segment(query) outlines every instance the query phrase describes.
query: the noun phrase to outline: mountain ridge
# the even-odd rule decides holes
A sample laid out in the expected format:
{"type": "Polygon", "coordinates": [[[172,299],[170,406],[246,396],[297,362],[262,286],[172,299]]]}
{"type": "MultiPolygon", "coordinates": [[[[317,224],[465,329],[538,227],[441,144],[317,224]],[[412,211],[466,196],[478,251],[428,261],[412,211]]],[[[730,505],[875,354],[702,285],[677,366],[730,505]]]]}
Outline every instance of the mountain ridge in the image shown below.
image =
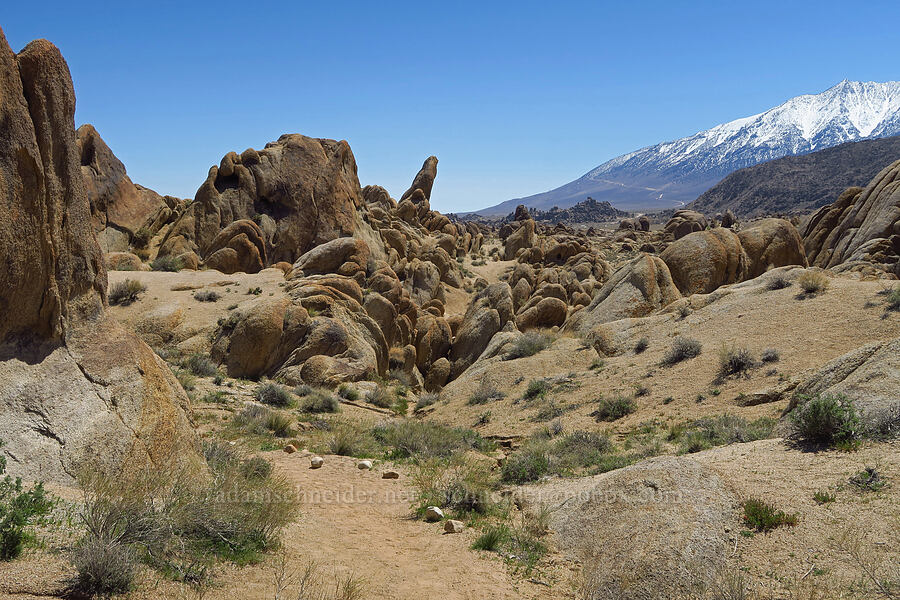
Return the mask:
{"type": "Polygon", "coordinates": [[[800,95],[763,112],[724,123],[686,137],[645,147],[609,160],[571,182],[547,192],[510,200],[475,212],[482,215],[506,214],[518,204],[546,210],[554,206],[565,208],[591,196],[599,201],[609,201],[618,209],[631,211],[656,210],[681,206],[692,201],[727,175],[739,169],[786,156],[800,155],[848,142],[900,134],[900,82],[859,82],[846,79],[820,93],[800,95]]]}

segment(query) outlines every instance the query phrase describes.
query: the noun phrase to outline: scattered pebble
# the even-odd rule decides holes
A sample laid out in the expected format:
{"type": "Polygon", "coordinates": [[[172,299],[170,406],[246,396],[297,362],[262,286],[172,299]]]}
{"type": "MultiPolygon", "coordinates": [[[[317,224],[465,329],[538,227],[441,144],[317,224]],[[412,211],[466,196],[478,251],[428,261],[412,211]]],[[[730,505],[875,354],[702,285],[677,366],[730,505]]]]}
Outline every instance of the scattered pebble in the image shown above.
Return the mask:
{"type": "Polygon", "coordinates": [[[358,469],[363,470],[371,470],[373,466],[373,464],[371,460],[361,460],[357,465],[358,469]]]}
{"type": "Polygon", "coordinates": [[[451,519],[444,522],[444,531],[447,533],[461,533],[464,528],[464,524],[460,521],[451,519]]]}
{"type": "Polygon", "coordinates": [[[284,452],[288,454],[292,454],[296,452],[298,450],[295,446],[291,444],[287,444],[284,448],[284,452]]]}
{"type": "Polygon", "coordinates": [[[444,513],[439,507],[435,506],[428,506],[425,512],[425,520],[429,522],[436,522],[442,520],[444,517],[444,513]]]}
{"type": "Polygon", "coordinates": [[[400,475],[397,471],[385,471],[382,475],[383,480],[384,479],[399,479],[400,475]]]}

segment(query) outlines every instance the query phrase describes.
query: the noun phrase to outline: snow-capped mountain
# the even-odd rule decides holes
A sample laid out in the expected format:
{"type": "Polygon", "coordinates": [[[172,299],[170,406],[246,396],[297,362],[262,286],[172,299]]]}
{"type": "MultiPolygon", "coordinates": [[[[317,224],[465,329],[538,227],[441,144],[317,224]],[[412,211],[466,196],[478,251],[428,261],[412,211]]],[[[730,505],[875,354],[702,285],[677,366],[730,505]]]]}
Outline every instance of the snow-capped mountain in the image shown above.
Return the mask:
{"type": "Polygon", "coordinates": [[[478,212],[482,214],[505,214],[521,203],[546,210],[553,206],[568,207],[588,197],[610,201],[616,208],[628,210],[650,210],[677,206],[690,202],[725,176],[738,169],[785,156],[803,154],[860,139],[884,137],[900,134],[900,82],[859,82],[845,80],[821,93],[798,96],[768,111],[722,124],[688,137],[647,147],[613,159],[592,170],[577,180],[548,192],[511,200],[478,212]]]}

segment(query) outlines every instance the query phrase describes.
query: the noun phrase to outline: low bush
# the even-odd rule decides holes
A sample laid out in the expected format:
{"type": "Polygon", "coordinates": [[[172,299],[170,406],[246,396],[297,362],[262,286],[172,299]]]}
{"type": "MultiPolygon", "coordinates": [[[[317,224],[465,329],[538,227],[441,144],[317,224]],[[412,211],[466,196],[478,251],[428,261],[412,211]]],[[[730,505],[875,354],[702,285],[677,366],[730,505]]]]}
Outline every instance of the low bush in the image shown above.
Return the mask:
{"type": "Polygon", "coordinates": [[[151,269],[154,271],[179,272],[183,267],[183,262],[179,258],[171,256],[165,256],[161,257],[158,257],[150,263],[151,269]]]}
{"type": "Polygon", "coordinates": [[[900,311],[900,285],[887,293],[886,306],[887,310],[892,311],[900,311]]]}
{"type": "Polygon", "coordinates": [[[531,379],[529,382],[524,393],[523,398],[527,400],[531,400],[539,397],[543,398],[551,389],[550,383],[542,379],[531,379]]]}
{"type": "Polygon", "coordinates": [[[516,338],[509,346],[505,356],[506,360],[511,360],[535,355],[550,346],[554,340],[554,336],[544,332],[533,331],[529,331],[516,338]]]}
{"type": "Polygon", "coordinates": [[[375,451],[376,443],[369,430],[354,422],[341,420],[337,421],[331,420],[329,429],[323,443],[319,447],[322,452],[335,455],[361,457],[371,456],[375,451]]]}
{"type": "Polygon", "coordinates": [[[219,293],[213,290],[197,290],[193,295],[194,299],[200,302],[214,302],[218,301],[221,297],[219,293]]]}
{"type": "Polygon", "coordinates": [[[258,435],[266,435],[270,434],[280,438],[290,437],[294,433],[291,419],[282,413],[262,406],[250,405],[234,416],[232,420],[233,425],[246,433],[258,435]]]}
{"type": "Polygon", "coordinates": [[[439,394],[435,393],[422,393],[418,398],[414,410],[416,411],[420,411],[436,403],[440,398],[439,394]]]}
{"type": "Polygon", "coordinates": [[[329,390],[317,388],[305,395],[300,402],[300,409],[305,412],[312,413],[337,413],[340,409],[340,404],[338,400],[329,390]]]}
{"type": "Polygon", "coordinates": [[[179,369],[175,371],[176,378],[179,382],[185,391],[193,391],[196,386],[196,378],[189,370],[179,369]]]}
{"type": "Polygon", "coordinates": [[[146,291],[146,286],[138,280],[126,279],[117,283],[112,286],[109,292],[108,297],[110,304],[127,306],[139,299],[140,294],[146,291]]]}
{"type": "Polygon", "coordinates": [[[460,452],[447,458],[431,458],[418,461],[411,468],[411,479],[416,490],[416,512],[422,514],[428,506],[436,506],[454,511],[460,514],[487,514],[495,507],[491,499],[491,492],[495,485],[490,466],[483,461],[473,459],[460,452]]]}
{"type": "Polygon", "coordinates": [[[803,294],[810,295],[814,295],[825,291],[829,284],[829,279],[824,273],[817,271],[806,271],[797,278],[797,284],[801,289],[803,294]]]}
{"type": "Polygon", "coordinates": [[[725,414],[712,417],[706,417],[687,424],[670,428],[668,436],[669,441],[677,443],[679,447],[679,453],[692,453],[723,445],[747,442],[771,438],[777,421],[773,419],[765,417],[749,422],[741,417],[725,414]]]}
{"type": "Polygon", "coordinates": [[[376,426],[373,431],[374,438],[387,448],[389,455],[394,458],[415,458],[448,457],[457,452],[473,449],[484,451],[490,450],[494,447],[473,430],[462,427],[454,427],[432,422],[405,420],[376,426]]]}
{"type": "Polygon", "coordinates": [[[618,395],[612,398],[601,398],[598,407],[591,415],[595,417],[597,421],[614,421],[627,415],[633,413],[636,409],[636,404],[633,398],[625,396],[618,395]]]}
{"type": "Polygon", "coordinates": [[[824,504],[834,502],[836,499],[835,495],[826,491],[819,490],[814,493],[813,497],[814,501],[818,504],[824,504]]]}
{"type": "Polygon", "coordinates": [[[504,544],[510,539],[510,528],[505,524],[502,523],[489,526],[480,534],[472,544],[471,548],[475,550],[494,551],[499,551],[504,544]]]}
{"type": "Polygon", "coordinates": [[[743,520],[746,526],[758,532],[766,532],[781,526],[795,526],[799,520],[797,513],[789,515],[782,511],[776,509],[772,504],[760,499],[752,498],[742,502],[743,516],[743,520]]]}
{"type": "Polygon", "coordinates": [[[744,375],[756,366],[756,362],[750,350],[745,347],[733,347],[727,348],[723,347],[719,355],[719,367],[718,374],[719,378],[724,379],[731,376],[739,376],[744,375]]]}
{"type": "MultiPolygon", "coordinates": [[[[0,454],[0,561],[8,561],[18,557],[21,553],[26,543],[34,539],[31,527],[43,524],[55,505],[55,501],[45,491],[42,484],[38,483],[28,489],[23,486],[21,478],[14,478],[6,473],[6,458],[0,454]]],[[[2,440],[0,440],[0,447],[4,446],[2,440]]]]}
{"type": "Polygon", "coordinates": [[[883,488],[886,484],[884,477],[875,467],[867,467],[849,478],[849,483],[858,489],[864,491],[877,491],[883,488]]]}
{"type": "Polygon", "coordinates": [[[501,468],[501,479],[506,483],[522,484],[535,481],[550,473],[550,458],[547,446],[540,444],[532,444],[507,457],[501,468]]]}
{"type": "Polygon", "coordinates": [[[788,288],[791,284],[790,279],[783,273],[778,273],[778,274],[771,276],[768,280],[766,284],[766,288],[771,291],[773,291],[788,288]]]}
{"type": "Polygon", "coordinates": [[[761,355],[760,360],[764,363],[771,363],[780,361],[780,352],[776,349],[770,348],[764,350],[761,355]]]}
{"type": "Polygon", "coordinates": [[[649,346],[649,338],[645,337],[641,337],[636,343],[634,349],[634,354],[640,354],[647,350],[649,346]]]}
{"type": "Polygon", "coordinates": [[[852,400],[843,395],[830,395],[826,394],[807,399],[803,404],[794,409],[791,413],[792,437],[800,442],[832,446],[852,443],[860,437],[862,428],[859,416],[852,400]]]}
{"type": "Polygon", "coordinates": [[[485,379],[483,379],[476,390],[468,401],[468,405],[476,405],[498,400],[505,398],[505,393],[499,390],[492,384],[485,379]]]}
{"type": "Polygon", "coordinates": [[[388,409],[394,406],[397,400],[397,396],[395,391],[393,388],[386,386],[380,385],[366,394],[366,400],[368,403],[380,408],[388,409]]]}
{"type": "Polygon", "coordinates": [[[662,359],[662,365],[670,366],[688,359],[698,357],[702,350],[702,344],[697,340],[691,338],[678,336],[674,339],[672,344],[662,359]]]}
{"type": "Polygon", "coordinates": [[[357,389],[346,383],[342,383],[338,388],[338,395],[343,398],[347,400],[354,401],[358,401],[360,397],[359,391],[357,389]]]}
{"type": "Polygon", "coordinates": [[[283,408],[291,406],[292,402],[292,398],[290,392],[279,384],[269,382],[258,385],[254,393],[256,400],[263,404],[274,407],[283,408]]]}
{"type": "Polygon", "coordinates": [[[70,559],[77,572],[75,587],[83,594],[102,596],[127,593],[133,588],[139,565],[134,553],[129,546],[116,539],[102,538],[95,535],[88,535],[77,544],[70,559]]]}
{"type": "Polygon", "coordinates": [[[218,367],[208,356],[200,353],[194,353],[185,361],[184,365],[189,371],[195,375],[203,377],[212,377],[218,373],[218,367]]]}
{"type": "Polygon", "coordinates": [[[146,227],[141,227],[132,235],[132,245],[136,248],[142,249],[147,247],[152,237],[152,232],[146,227]]]}

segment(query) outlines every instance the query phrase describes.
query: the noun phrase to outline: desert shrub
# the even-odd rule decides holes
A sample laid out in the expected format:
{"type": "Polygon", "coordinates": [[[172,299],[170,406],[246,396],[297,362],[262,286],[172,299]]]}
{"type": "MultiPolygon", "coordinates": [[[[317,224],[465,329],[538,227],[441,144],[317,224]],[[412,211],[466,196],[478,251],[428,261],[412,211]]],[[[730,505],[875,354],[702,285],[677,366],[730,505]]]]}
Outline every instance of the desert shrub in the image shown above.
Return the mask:
{"type": "Polygon", "coordinates": [[[487,514],[493,507],[490,494],[495,484],[490,467],[483,461],[475,460],[461,453],[457,453],[447,458],[431,458],[418,461],[411,468],[411,479],[417,493],[416,512],[420,514],[429,506],[436,506],[465,514],[470,513],[487,514]]]}
{"type": "Polygon", "coordinates": [[[81,585],[93,592],[108,593],[126,590],[131,587],[135,562],[140,562],[185,581],[193,581],[209,574],[203,565],[211,559],[220,558],[243,564],[257,561],[261,554],[278,543],[282,529],[296,517],[298,503],[292,487],[282,478],[272,476],[257,460],[236,458],[209,462],[209,474],[200,477],[194,468],[173,463],[159,465],[134,473],[117,473],[114,477],[89,471],[79,474],[79,484],[85,496],[80,518],[86,532],[77,545],[73,558],[81,585]]]}
{"type": "Polygon", "coordinates": [[[679,443],[679,453],[692,453],[708,449],[717,446],[754,441],[771,438],[776,423],[774,419],[763,417],[750,422],[741,417],[725,414],[712,417],[706,417],[687,424],[670,428],[668,440],[679,443]]]}
{"type": "Polygon", "coordinates": [[[836,498],[834,494],[824,491],[819,490],[814,493],[813,497],[814,501],[818,504],[824,504],[834,502],[836,498]]]}
{"type": "Polygon", "coordinates": [[[476,539],[470,547],[475,550],[498,551],[507,542],[510,537],[510,532],[509,527],[505,524],[502,523],[488,526],[476,539]]]}
{"type": "Polygon", "coordinates": [[[634,354],[640,354],[644,352],[649,346],[649,338],[645,337],[641,337],[636,343],[634,349],[634,354]]]}
{"type": "Polygon", "coordinates": [[[873,410],[868,413],[864,427],[864,433],[867,437],[884,440],[894,438],[900,436],[900,401],[891,405],[873,410]]]}
{"type": "Polygon", "coordinates": [[[366,394],[366,400],[367,402],[379,408],[391,408],[397,402],[397,395],[393,388],[380,385],[366,394]]]}
{"type": "Polygon", "coordinates": [[[132,235],[132,245],[136,248],[146,248],[152,238],[152,231],[146,227],[141,227],[132,235]]]}
{"type": "Polygon", "coordinates": [[[206,392],[206,394],[200,399],[200,402],[207,403],[225,403],[229,395],[224,392],[225,391],[217,390],[206,392]]]}
{"type": "Polygon", "coordinates": [[[609,437],[600,433],[577,430],[560,438],[553,444],[550,452],[554,471],[570,471],[580,468],[584,468],[602,463],[608,454],[613,451],[613,445],[609,437]]]}
{"type": "Polygon", "coordinates": [[[791,284],[789,278],[783,273],[778,273],[778,274],[771,276],[768,280],[766,284],[766,288],[771,291],[773,291],[788,288],[791,284]]]}
{"type": "Polygon", "coordinates": [[[342,421],[332,421],[328,432],[323,443],[319,447],[325,453],[343,456],[363,457],[372,455],[377,444],[368,430],[354,422],[341,420],[342,421]]]}
{"type": "Polygon", "coordinates": [[[723,347],[719,354],[719,365],[718,376],[722,379],[731,376],[739,376],[745,374],[757,364],[750,350],[744,347],[733,347],[727,348],[723,347]]]}
{"type": "Polygon", "coordinates": [[[534,416],[533,420],[537,422],[543,422],[552,420],[562,416],[565,412],[565,408],[555,400],[551,398],[543,400],[539,405],[538,410],[534,416]]]}
{"type": "Polygon", "coordinates": [[[300,403],[300,409],[305,412],[314,413],[334,413],[339,411],[340,405],[338,400],[329,390],[317,388],[304,396],[300,403]]]}
{"type": "Polygon", "coordinates": [[[248,479],[266,479],[271,475],[273,468],[271,463],[263,457],[250,457],[245,459],[241,462],[239,467],[241,475],[248,479]]]}
{"type": "Polygon", "coordinates": [[[151,269],[154,271],[179,272],[183,267],[183,262],[179,258],[171,256],[162,256],[155,259],[150,263],[151,269]]]}
{"type": "Polygon", "coordinates": [[[196,386],[196,378],[189,370],[179,369],[175,371],[176,378],[179,382],[185,391],[193,391],[196,386]]]}
{"type": "Polygon", "coordinates": [[[759,532],[766,532],[781,526],[795,526],[799,520],[797,514],[789,515],[780,510],[777,510],[772,504],[760,499],[752,498],[742,502],[743,516],[743,522],[750,528],[759,532]]]}
{"type": "Polygon", "coordinates": [[[886,484],[885,477],[874,467],[867,467],[852,476],[848,480],[850,484],[863,491],[877,491],[883,488],[886,484]]]}
{"type": "Polygon", "coordinates": [[[791,414],[792,435],[798,441],[815,444],[833,445],[851,443],[860,436],[861,428],[860,420],[853,401],[842,395],[830,395],[826,394],[807,399],[805,403],[793,410],[791,414]]]}
{"type": "Polygon", "coordinates": [[[523,396],[527,400],[531,400],[540,397],[544,397],[551,389],[550,383],[542,379],[533,379],[529,381],[523,396]]]}
{"type": "Polygon", "coordinates": [[[256,400],[263,404],[280,408],[289,407],[292,403],[292,398],[290,392],[280,385],[270,382],[258,385],[254,393],[256,400]]]}
{"type": "Polygon", "coordinates": [[[697,356],[702,352],[702,344],[697,340],[691,338],[679,336],[674,339],[672,344],[663,357],[662,363],[669,366],[697,356]]]}
{"type": "Polygon", "coordinates": [[[310,394],[315,390],[312,386],[305,384],[300,384],[294,387],[293,393],[299,397],[303,397],[310,394]]]}
{"type": "Polygon", "coordinates": [[[509,360],[532,356],[549,347],[554,340],[554,337],[548,333],[535,331],[528,331],[520,336],[510,343],[505,358],[509,360]]]}
{"type": "Polygon", "coordinates": [[[197,290],[193,295],[194,299],[200,302],[214,302],[218,301],[221,297],[219,293],[213,290],[197,290]]]}
{"type": "Polygon", "coordinates": [[[108,297],[110,304],[127,306],[139,299],[140,294],[146,290],[146,286],[138,280],[126,279],[117,283],[112,286],[109,292],[108,297]]]}
{"type": "Polygon", "coordinates": [[[900,285],[887,294],[887,310],[894,311],[900,311],[900,285]]]}
{"type": "Polygon", "coordinates": [[[766,349],[762,352],[760,360],[764,363],[771,363],[780,361],[780,352],[776,349],[770,348],[766,349]]]}
{"type": "Polygon", "coordinates": [[[203,440],[202,445],[203,456],[211,470],[218,473],[239,463],[241,458],[237,449],[233,446],[227,443],[216,440],[203,440]]]}
{"type": "Polygon", "coordinates": [[[590,415],[595,417],[599,421],[614,421],[627,415],[633,413],[636,409],[636,404],[633,398],[625,396],[618,395],[612,398],[601,398],[597,409],[590,415]]]}
{"type": "Polygon", "coordinates": [[[548,474],[550,470],[550,457],[545,444],[532,444],[509,456],[503,464],[501,471],[501,479],[505,482],[519,484],[535,481],[548,474]]]}
{"type": "Polygon", "coordinates": [[[354,401],[358,401],[360,396],[359,391],[355,388],[346,383],[342,383],[338,388],[338,395],[343,398],[347,400],[354,401]]]}
{"type": "Polygon", "coordinates": [[[436,403],[440,398],[439,394],[435,393],[424,393],[419,396],[415,405],[415,411],[419,411],[423,409],[436,403]]]}
{"type": "Polygon", "coordinates": [[[468,405],[476,405],[498,400],[505,398],[505,394],[484,378],[468,401],[468,405]]]}
{"type": "Polygon", "coordinates": [[[827,276],[821,272],[817,271],[806,271],[797,278],[797,283],[804,294],[813,295],[825,291],[829,284],[829,280],[827,276]]]}
{"type": "Polygon", "coordinates": [[[189,371],[195,375],[203,377],[210,377],[216,375],[218,371],[217,365],[206,355],[199,353],[194,353],[185,361],[184,365],[189,371]]]}
{"type": "Polygon", "coordinates": [[[70,559],[77,572],[76,585],[78,591],[85,594],[103,596],[126,593],[133,588],[139,565],[134,553],[129,546],[115,539],[100,538],[95,536],[86,536],[75,548],[70,559]]]}
{"type": "Polygon", "coordinates": [[[247,295],[261,295],[262,291],[261,287],[250,287],[247,292],[247,295]]]}
{"type": "Polygon", "coordinates": [[[457,452],[470,449],[489,450],[493,446],[473,430],[461,427],[452,427],[432,422],[406,420],[398,422],[381,425],[372,430],[376,440],[386,447],[393,458],[417,457],[421,458],[440,457],[447,457],[457,452]]]}
{"type": "MultiPolygon", "coordinates": [[[[55,505],[55,501],[45,491],[42,484],[38,483],[26,490],[23,485],[21,478],[14,478],[6,473],[6,458],[0,454],[0,561],[9,561],[20,555],[26,543],[35,538],[30,530],[33,526],[43,524],[55,505]]],[[[2,440],[0,440],[0,447],[4,446],[2,440]]]]}
{"type": "Polygon", "coordinates": [[[235,427],[247,433],[258,435],[266,435],[271,434],[276,437],[285,438],[293,435],[293,429],[291,419],[280,412],[257,405],[249,405],[233,417],[232,422],[235,427]]]}

